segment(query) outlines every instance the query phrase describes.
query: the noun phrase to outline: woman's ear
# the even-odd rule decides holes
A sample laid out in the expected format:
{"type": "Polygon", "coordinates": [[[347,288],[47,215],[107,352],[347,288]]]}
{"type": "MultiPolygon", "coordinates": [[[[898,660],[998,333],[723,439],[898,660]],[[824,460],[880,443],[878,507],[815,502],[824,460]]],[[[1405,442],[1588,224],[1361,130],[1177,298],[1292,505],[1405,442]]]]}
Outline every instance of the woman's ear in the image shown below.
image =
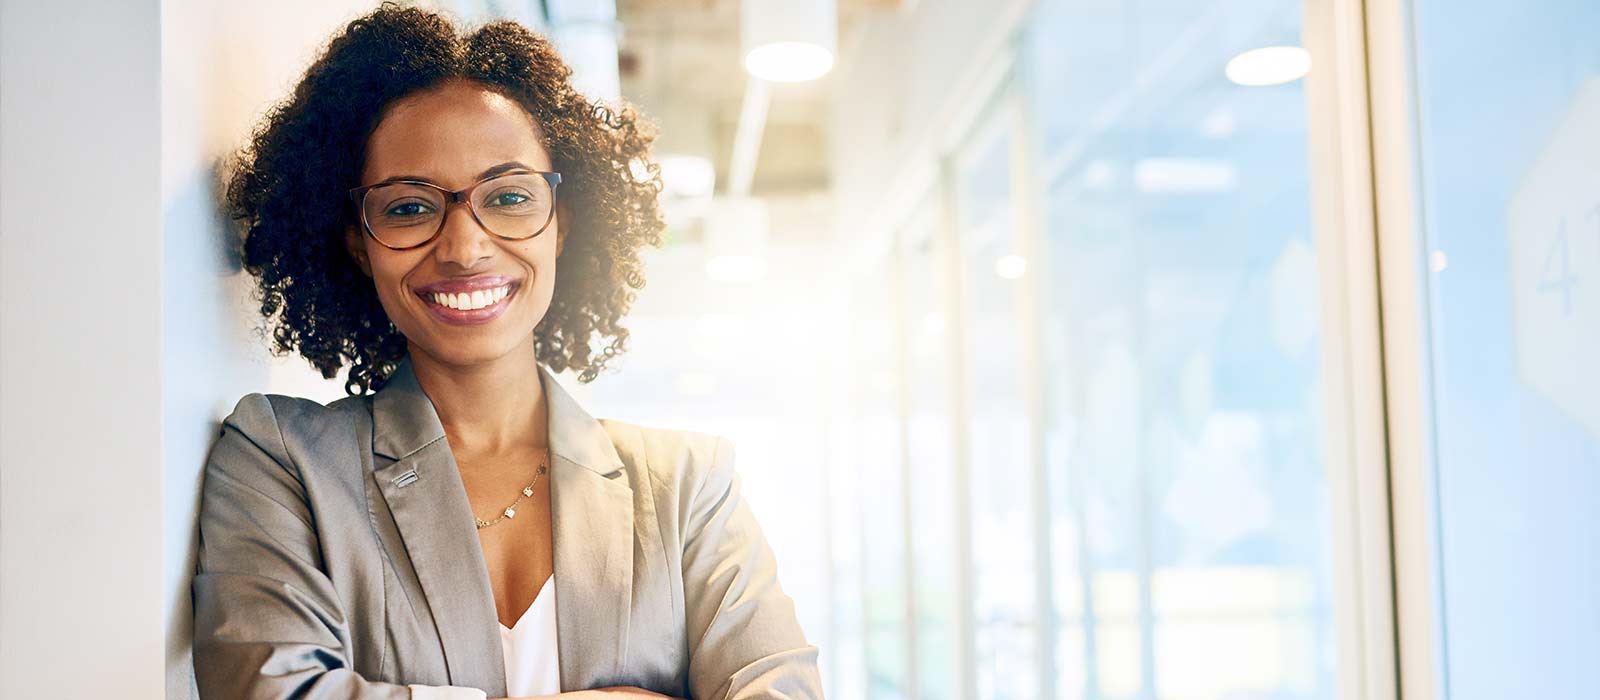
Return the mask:
{"type": "Polygon", "coordinates": [[[345,228],[345,241],[347,250],[352,258],[365,275],[371,278],[372,274],[371,268],[365,245],[365,239],[357,230],[356,226],[348,223],[345,228]]]}

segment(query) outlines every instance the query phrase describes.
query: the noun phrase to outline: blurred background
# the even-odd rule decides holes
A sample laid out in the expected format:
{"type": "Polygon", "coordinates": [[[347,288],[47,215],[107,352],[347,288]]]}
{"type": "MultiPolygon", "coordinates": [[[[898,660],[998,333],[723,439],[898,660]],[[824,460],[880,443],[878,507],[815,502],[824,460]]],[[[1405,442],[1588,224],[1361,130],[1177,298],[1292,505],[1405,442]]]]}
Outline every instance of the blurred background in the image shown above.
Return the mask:
{"type": "MultiPolygon", "coordinates": [[[[512,17],[552,37],[592,100],[631,102],[656,121],[668,237],[647,255],[627,354],[595,382],[565,384],[595,416],[724,434],[735,443],[746,496],[774,548],[833,700],[1222,700],[1600,698],[1600,339],[1600,3],[1587,0],[464,0],[419,2],[469,24],[512,17]]],[[[249,279],[224,252],[214,182],[216,158],[237,146],[337,28],[374,5],[353,1],[99,3],[95,8],[6,0],[0,19],[0,364],[1,368],[0,696],[31,697],[93,660],[110,688],[188,698],[188,590],[198,476],[219,419],[250,390],[338,399],[344,390],[296,358],[271,358],[253,328],[249,279]],[[138,184],[80,212],[61,181],[92,167],[138,184]],[[69,659],[84,622],[127,632],[69,659]],[[38,294],[86,263],[99,270],[72,295],[38,294]],[[119,55],[115,75],[61,57],[119,55]],[[82,421],[114,426],[85,441],[82,421]],[[110,597],[106,571],[131,584],[110,597]]]]}

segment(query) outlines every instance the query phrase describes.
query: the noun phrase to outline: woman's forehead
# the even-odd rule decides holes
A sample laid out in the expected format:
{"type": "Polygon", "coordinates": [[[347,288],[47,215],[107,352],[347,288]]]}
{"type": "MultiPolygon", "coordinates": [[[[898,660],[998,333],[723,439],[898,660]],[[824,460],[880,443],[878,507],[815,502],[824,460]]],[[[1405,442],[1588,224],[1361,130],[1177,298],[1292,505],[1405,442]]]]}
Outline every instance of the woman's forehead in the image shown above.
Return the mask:
{"type": "Polygon", "coordinates": [[[552,170],[548,153],[542,145],[537,125],[523,107],[496,92],[460,82],[400,99],[391,106],[367,142],[363,183],[395,177],[420,177],[447,187],[466,187],[486,168],[507,161],[519,161],[539,170],[552,170]]]}

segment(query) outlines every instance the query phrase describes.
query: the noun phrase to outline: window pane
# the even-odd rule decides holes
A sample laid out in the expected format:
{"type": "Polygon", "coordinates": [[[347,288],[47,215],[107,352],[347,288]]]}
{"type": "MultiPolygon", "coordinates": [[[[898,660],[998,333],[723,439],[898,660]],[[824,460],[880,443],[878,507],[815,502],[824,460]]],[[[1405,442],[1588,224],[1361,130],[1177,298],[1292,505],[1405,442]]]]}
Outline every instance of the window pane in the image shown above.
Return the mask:
{"type": "Polygon", "coordinates": [[[951,700],[959,694],[958,657],[957,536],[956,483],[951,386],[952,357],[945,308],[948,281],[942,271],[938,232],[937,201],[929,200],[904,230],[908,241],[902,252],[902,327],[904,332],[907,380],[907,450],[912,472],[910,495],[914,557],[914,587],[918,694],[921,700],[951,700]]]}
{"type": "Polygon", "coordinates": [[[1413,0],[1416,114],[1419,120],[1423,238],[1428,284],[1436,570],[1441,698],[1600,697],[1600,515],[1600,376],[1592,367],[1600,352],[1600,5],[1592,0],[1533,0],[1513,4],[1480,0],[1413,0]]]}
{"type": "Polygon", "coordinates": [[[867,697],[871,700],[899,700],[907,696],[909,650],[904,507],[905,492],[898,440],[901,419],[896,393],[893,288],[888,277],[871,276],[860,280],[852,297],[851,347],[860,349],[852,364],[853,377],[848,386],[854,416],[846,443],[852,445],[850,474],[866,497],[859,500],[863,595],[863,639],[868,678],[867,697]]]}
{"type": "Polygon", "coordinates": [[[1303,80],[1247,88],[1225,77],[1229,60],[1253,48],[1301,45],[1301,2],[1294,0],[1106,2],[1043,1],[1023,53],[1040,143],[1038,162],[1049,270],[1045,336],[1053,585],[1058,699],[1333,698],[1335,688],[1326,466],[1321,433],[1318,282],[1313,244],[1303,80]]]}
{"type": "Polygon", "coordinates": [[[1009,699],[1037,697],[1035,574],[1030,492],[1032,471],[1028,459],[1028,416],[1024,413],[1021,333],[1015,295],[1018,289],[1015,250],[1010,186],[1010,133],[995,128],[977,139],[959,173],[960,253],[966,320],[966,375],[969,403],[968,425],[973,547],[976,687],[980,698],[1009,699]]]}

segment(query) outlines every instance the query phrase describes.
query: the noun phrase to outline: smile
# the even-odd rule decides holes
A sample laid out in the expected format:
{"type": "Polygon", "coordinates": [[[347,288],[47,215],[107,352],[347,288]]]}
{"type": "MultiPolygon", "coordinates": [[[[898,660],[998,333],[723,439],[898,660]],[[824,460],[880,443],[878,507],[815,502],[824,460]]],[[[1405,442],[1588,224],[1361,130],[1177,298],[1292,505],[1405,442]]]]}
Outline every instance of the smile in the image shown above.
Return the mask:
{"type": "Polygon", "coordinates": [[[424,297],[436,304],[458,310],[474,310],[483,308],[497,303],[509,295],[512,285],[508,284],[497,288],[457,294],[435,293],[424,297]]]}
{"type": "Polygon", "coordinates": [[[515,296],[520,286],[515,282],[494,288],[456,293],[417,293],[418,297],[422,299],[432,316],[443,322],[456,325],[484,323],[497,317],[509,306],[509,299],[515,296]]]}

